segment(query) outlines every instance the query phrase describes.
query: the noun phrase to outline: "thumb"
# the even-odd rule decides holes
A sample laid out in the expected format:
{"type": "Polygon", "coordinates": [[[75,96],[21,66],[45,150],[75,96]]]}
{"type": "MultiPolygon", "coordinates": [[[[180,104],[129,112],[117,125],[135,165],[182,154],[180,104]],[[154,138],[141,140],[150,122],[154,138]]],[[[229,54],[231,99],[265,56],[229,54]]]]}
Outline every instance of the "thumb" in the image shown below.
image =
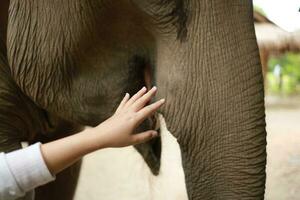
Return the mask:
{"type": "Polygon", "coordinates": [[[135,134],[132,136],[133,144],[136,144],[143,143],[155,137],[157,137],[158,134],[157,131],[152,130],[148,130],[148,131],[143,132],[136,134],[135,134]]]}

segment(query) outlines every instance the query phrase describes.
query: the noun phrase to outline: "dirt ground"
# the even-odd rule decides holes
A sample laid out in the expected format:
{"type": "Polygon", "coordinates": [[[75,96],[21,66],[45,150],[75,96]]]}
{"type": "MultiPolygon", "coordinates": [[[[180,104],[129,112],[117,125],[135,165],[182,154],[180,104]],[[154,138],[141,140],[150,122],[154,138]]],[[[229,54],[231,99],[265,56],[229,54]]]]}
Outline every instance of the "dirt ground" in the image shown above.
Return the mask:
{"type": "MultiPolygon", "coordinates": [[[[174,139],[167,135],[168,144],[165,144],[165,149],[174,152],[171,156],[166,156],[163,166],[162,174],[160,178],[153,177],[139,156],[133,148],[117,149],[110,149],[96,152],[89,155],[84,158],[83,167],[76,195],[75,200],[154,200],[162,199],[165,200],[182,200],[186,199],[184,187],[184,180],[178,154],[178,148],[174,139]],[[174,193],[173,198],[166,195],[174,193]]],[[[300,97],[281,99],[283,98],[267,97],[266,102],[267,140],[267,151],[268,155],[267,162],[267,173],[266,194],[265,196],[267,200],[300,200],[300,97]]]]}
{"type": "Polygon", "coordinates": [[[131,147],[127,147],[122,149],[112,149],[100,150],[89,155],[84,158],[78,187],[76,193],[75,200],[187,200],[183,171],[181,165],[180,149],[176,140],[166,128],[165,123],[161,115],[160,114],[159,120],[161,123],[162,151],[161,167],[159,176],[153,176],[149,169],[136,150],[131,147]]]}
{"type": "Polygon", "coordinates": [[[267,159],[267,173],[266,196],[267,200],[300,200],[300,98],[298,97],[282,99],[271,97],[266,99],[267,105],[266,117],[267,123],[267,134],[268,132],[267,141],[268,142],[267,149],[268,156],[267,159]]]}

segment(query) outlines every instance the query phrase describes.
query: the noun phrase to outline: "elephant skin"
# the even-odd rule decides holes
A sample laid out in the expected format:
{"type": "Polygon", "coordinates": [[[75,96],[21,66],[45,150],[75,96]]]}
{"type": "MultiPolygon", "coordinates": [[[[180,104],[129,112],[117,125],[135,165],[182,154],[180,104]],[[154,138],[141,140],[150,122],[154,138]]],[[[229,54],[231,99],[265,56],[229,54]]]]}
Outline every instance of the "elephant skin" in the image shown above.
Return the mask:
{"type": "MultiPolygon", "coordinates": [[[[84,125],[95,126],[110,116],[126,92],[133,94],[144,85],[159,87],[156,99],[165,98],[167,102],[159,111],[164,117],[169,130],[177,140],[180,147],[187,192],[189,199],[263,199],[265,187],[266,141],[263,79],[253,22],[253,9],[251,1],[227,0],[99,0],[95,1],[83,0],[10,0],[8,18],[1,12],[1,50],[0,109],[1,125],[0,149],[7,152],[19,148],[19,141],[26,140],[32,143],[39,141],[46,142],[79,131],[84,125]]],[[[160,138],[147,143],[135,146],[153,173],[157,175],[160,167],[161,143],[160,138]]],[[[148,118],[135,132],[155,127],[155,118],[148,118]]],[[[76,180],[70,180],[73,190],[76,186],[76,180]]],[[[61,192],[55,192],[55,199],[59,199],[61,192]]],[[[71,199],[73,192],[69,192],[69,196],[61,199],[71,199]]],[[[62,190],[64,186],[54,187],[62,190]]]]}

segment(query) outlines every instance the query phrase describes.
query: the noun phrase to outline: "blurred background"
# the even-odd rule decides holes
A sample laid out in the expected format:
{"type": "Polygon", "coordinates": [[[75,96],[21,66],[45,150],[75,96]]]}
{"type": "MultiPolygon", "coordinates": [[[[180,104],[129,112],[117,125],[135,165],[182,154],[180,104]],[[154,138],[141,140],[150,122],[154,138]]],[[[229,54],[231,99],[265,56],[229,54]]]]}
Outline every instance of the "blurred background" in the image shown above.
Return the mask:
{"type": "Polygon", "coordinates": [[[292,200],[300,199],[300,11],[300,0],[286,0],[282,1],[266,0],[254,0],[254,17],[257,40],[259,47],[265,86],[266,120],[267,126],[267,169],[266,200],[292,200]]]}
{"type": "MultiPolygon", "coordinates": [[[[266,194],[265,196],[267,200],[300,200],[300,11],[300,0],[254,0],[254,16],[256,33],[260,54],[265,85],[266,120],[267,126],[267,171],[266,194]]],[[[174,185],[167,192],[175,195],[171,200],[181,200],[185,199],[184,190],[182,169],[178,165],[174,166],[169,166],[162,164],[161,180],[153,177],[139,156],[133,148],[128,147],[124,149],[111,149],[99,151],[85,157],[83,163],[80,179],[75,200],[97,199],[114,200],[120,199],[125,200],[134,200],[138,196],[139,200],[158,199],[162,199],[166,200],[162,194],[150,197],[146,194],[161,191],[164,185],[174,185]],[[164,177],[171,177],[174,179],[168,180],[164,177]],[[125,191],[131,191],[131,193],[125,193],[125,191]],[[122,166],[123,172],[119,166],[122,166]],[[179,181],[174,182],[175,179],[179,181]]],[[[168,142],[163,148],[167,151],[178,151],[175,139],[168,135],[163,137],[169,137],[168,142]]],[[[171,157],[167,159],[180,160],[180,158],[171,157]]]]}

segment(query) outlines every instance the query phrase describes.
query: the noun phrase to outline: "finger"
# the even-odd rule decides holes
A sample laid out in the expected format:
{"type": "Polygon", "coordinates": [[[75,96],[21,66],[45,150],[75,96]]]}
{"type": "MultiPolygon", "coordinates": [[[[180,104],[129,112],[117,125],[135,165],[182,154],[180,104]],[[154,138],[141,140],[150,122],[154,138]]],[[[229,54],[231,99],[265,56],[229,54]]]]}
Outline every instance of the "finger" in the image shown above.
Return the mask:
{"type": "Polygon", "coordinates": [[[150,130],[140,133],[132,135],[132,141],[133,145],[136,144],[143,143],[157,136],[159,134],[155,131],[153,130],[150,130]]]}
{"type": "Polygon", "coordinates": [[[124,108],[123,107],[130,97],[130,96],[127,92],[124,97],[116,110],[117,113],[120,109],[124,108]]]}
{"type": "Polygon", "coordinates": [[[150,89],[152,90],[150,90],[140,98],[135,101],[132,105],[133,109],[136,111],[140,110],[142,108],[146,105],[146,103],[150,101],[151,99],[155,94],[157,90],[157,86],[156,88],[155,86],[150,89]]]}
{"type": "Polygon", "coordinates": [[[140,123],[146,119],[147,117],[151,115],[156,111],[165,103],[165,99],[161,99],[161,100],[155,102],[143,108],[139,111],[137,112],[136,117],[136,118],[138,121],[140,123]]]}
{"type": "Polygon", "coordinates": [[[139,98],[146,92],[146,87],[144,87],[140,90],[134,95],[129,99],[125,105],[125,107],[127,107],[131,105],[133,103],[139,98]]]}

